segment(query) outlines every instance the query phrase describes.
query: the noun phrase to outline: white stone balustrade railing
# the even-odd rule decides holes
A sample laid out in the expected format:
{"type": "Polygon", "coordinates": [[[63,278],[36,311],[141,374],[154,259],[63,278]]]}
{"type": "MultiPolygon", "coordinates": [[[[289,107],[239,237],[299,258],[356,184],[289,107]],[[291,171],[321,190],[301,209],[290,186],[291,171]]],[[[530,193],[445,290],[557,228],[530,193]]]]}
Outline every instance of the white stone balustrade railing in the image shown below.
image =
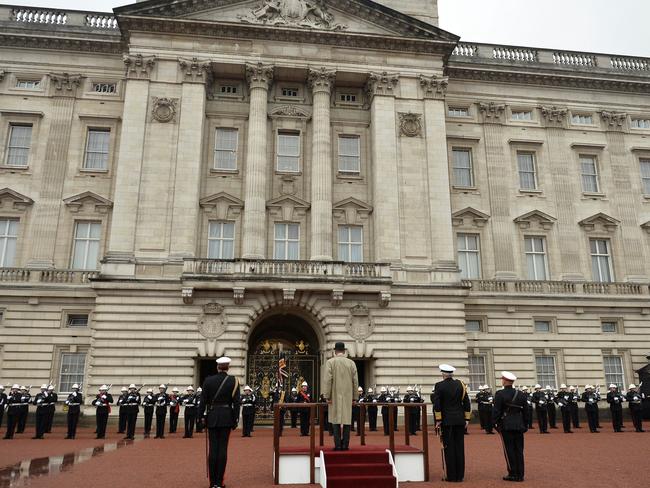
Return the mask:
{"type": "Polygon", "coordinates": [[[641,58],[619,57],[612,56],[610,59],[610,64],[612,69],[619,71],[650,71],[650,60],[645,58],[641,58]]]}
{"type": "Polygon", "coordinates": [[[117,19],[111,15],[89,14],[86,15],[85,26],[97,29],[117,29],[118,27],[117,19]]]}
{"type": "Polygon", "coordinates": [[[474,44],[464,43],[459,43],[455,48],[453,52],[453,56],[468,57],[473,57],[479,55],[479,49],[478,45],[474,44]]]}
{"type": "Polygon", "coordinates": [[[493,55],[494,59],[498,59],[519,62],[532,62],[530,63],[538,62],[538,52],[536,49],[524,48],[516,48],[505,46],[497,46],[493,48],[493,55]]]}
{"type": "Polygon", "coordinates": [[[67,283],[74,284],[88,284],[93,279],[99,276],[99,271],[48,269],[43,270],[23,268],[0,268],[0,283],[31,282],[46,283],[63,284],[67,283]]]}
{"type": "Polygon", "coordinates": [[[47,9],[29,8],[13,8],[11,19],[17,22],[28,23],[47,24],[62,25],[67,23],[67,13],[64,11],[47,9]]]}
{"type": "Polygon", "coordinates": [[[28,282],[30,279],[30,270],[21,268],[0,268],[0,282],[28,282]]]}
{"type": "Polygon", "coordinates": [[[473,292],[482,293],[527,294],[577,295],[650,295],[650,290],[648,284],[619,282],[611,283],[559,281],[515,280],[463,280],[462,284],[473,292]]]}
{"type": "Polygon", "coordinates": [[[205,277],[221,275],[235,275],[251,279],[297,278],[310,280],[361,281],[391,281],[390,265],[385,263],[353,263],[314,261],[256,260],[227,260],[201,259],[197,258],[184,260],[184,275],[201,276],[205,277]]]}
{"type": "Polygon", "coordinates": [[[555,64],[562,65],[586,67],[597,67],[598,65],[597,59],[595,55],[580,53],[557,51],[553,53],[553,57],[555,64]]]}
{"type": "Polygon", "coordinates": [[[110,13],[95,12],[71,10],[65,11],[66,10],[13,6],[0,6],[0,19],[9,19],[14,22],[20,24],[34,24],[47,25],[53,28],[59,27],[67,27],[82,28],[94,30],[119,31],[116,18],[110,13]]]}

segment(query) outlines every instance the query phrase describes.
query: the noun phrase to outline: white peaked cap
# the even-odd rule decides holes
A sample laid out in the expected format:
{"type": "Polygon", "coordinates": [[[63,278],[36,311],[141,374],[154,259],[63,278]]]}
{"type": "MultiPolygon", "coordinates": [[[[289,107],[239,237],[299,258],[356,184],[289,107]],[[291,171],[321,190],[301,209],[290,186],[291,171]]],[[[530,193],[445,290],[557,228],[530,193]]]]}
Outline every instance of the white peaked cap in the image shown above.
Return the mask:
{"type": "Polygon", "coordinates": [[[575,387],[571,385],[570,387],[569,385],[569,389],[571,390],[575,390],[575,387]]]}
{"type": "Polygon", "coordinates": [[[451,374],[452,373],[456,371],[456,368],[448,364],[442,364],[440,365],[439,366],[439,370],[443,373],[451,374]]]}
{"type": "Polygon", "coordinates": [[[53,385],[49,385],[48,388],[48,390],[52,391],[53,389],[54,391],[54,387],[53,385]]]}
{"type": "Polygon", "coordinates": [[[567,388],[567,385],[566,384],[562,384],[561,383],[560,388],[565,389],[567,388]]]}
{"type": "Polygon", "coordinates": [[[217,364],[229,364],[231,363],[231,359],[230,358],[226,356],[219,357],[216,361],[217,364]]]}
{"type": "Polygon", "coordinates": [[[179,392],[179,389],[176,387],[175,386],[172,390],[172,392],[179,392]]]}
{"type": "Polygon", "coordinates": [[[41,384],[41,389],[47,389],[48,387],[48,385],[44,384],[42,386],[41,384]]]}
{"type": "Polygon", "coordinates": [[[79,385],[75,383],[75,384],[72,385],[72,389],[79,389],[79,385]]]}
{"type": "Polygon", "coordinates": [[[128,388],[131,389],[137,389],[136,385],[134,384],[130,384],[128,388]]]}
{"type": "Polygon", "coordinates": [[[247,390],[252,391],[252,389],[249,385],[245,385],[247,386],[244,386],[243,390],[245,391],[247,390]]]}
{"type": "Polygon", "coordinates": [[[635,389],[636,387],[636,385],[634,384],[630,384],[628,388],[629,389],[635,389]]]}
{"type": "Polygon", "coordinates": [[[107,384],[106,386],[105,384],[103,385],[98,389],[101,390],[108,390],[107,384]]]}
{"type": "Polygon", "coordinates": [[[293,392],[297,392],[297,390],[295,387],[290,390],[293,392]]]}
{"type": "Polygon", "coordinates": [[[122,387],[121,390],[122,392],[126,392],[127,391],[127,387],[122,387]]]}
{"type": "Polygon", "coordinates": [[[21,385],[20,388],[22,390],[28,390],[28,389],[25,385],[21,385]]]}
{"type": "Polygon", "coordinates": [[[4,390],[5,389],[4,385],[1,385],[0,383],[0,390],[4,390]]]}
{"type": "Polygon", "coordinates": [[[547,390],[550,390],[551,389],[550,385],[548,385],[544,388],[547,390]]]}
{"type": "Polygon", "coordinates": [[[166,389],[167,387],[166,385],[162,384],[158,387],[161,389],[166,389]]]}
{"type": "Polygon", "coordinates": [[[13,384],[12,389],[20,389],[20,385],[16,384],[13,384]]]}
{"type": "Polygon", "coordinates": [[[392,385],[389,389],[389,391],[396,391],[396,388],[393,386],[392,385]]]}
{"type": "Polygon", "coordinates": [[[593,387],[592,385],[588,384],[586,386],[585,384],[585,389],[592,389],[593,387]]]}
{"type": "Polygon", "coordinates": [[[367,393],[373,393],[373,389],[372,388],[368,388],[367,391],[367,393]]]}
{"type": "Polygon", "coordinates": [[[358,387],[358,391],[363,392],[363,390],[364,392],[363,387],[359,386],[361,387],[358,387]]]}
{"type": "Polygon", "coordinates": [[[152,393],[153,391],[153,389],[152,388],[148,388],[146,391],[149,393],[152,393]]]}
{"type": "Polygon", "coordinates": [[[485,386],[483,385],[479,385],[479,389],[478,387],[479,390],[484,390],[485,388],[485,386]]]}
{"type": "Polygon", "coordinates": [[[541,385],[540,384],[536,384],[534,387],[534,389],[541,389],[541,385]]]}
{"type": "Polygon", "coordinates": [[[406,391],[412,391],[413,389],[413,387],[409,385],[408,387],[407,385],[406,391]]]}
{"type": "Polygon", "coordinates": [[[612,388],[616,388],[618,387],[614,384],[610,384],[609,386],[610,390],[612,388]]]}
{"type": "Polygon", "coordinates": [[[385,392],[387,391],[386,387],[381,386],[383,387],[380,388],[380,392],[385,392]]]}
{"type": "Polygon", "coordinates": [[[200,387],[198,387],[197,390],[197,392],[202,392],[202,388],[200,387]]]}
{"type": "Polygon", "coordinates": [[[529,389],[528,386],[524,386],[522,387],[521,388],[522,391],[527,391],[529,389]]]}
{"type": "Polygon", "coordinates": [[[305,381],[303,381],[301,385],[302,386],[308,386],[308,383],[305,381]]]}
{"type": "MultiPolygon", "coordinates": [[[[508,371],[502,371],[501,373],[501,377],[506,380],[511,381],[516,381],[517,379],[516,375],[508,371]]],[[[486,390],[488,388],[487,384],[486,386],[486,390]]]]}
{"type": "Polygon", "coordinates": [[[191,391],[189,390],[194,391],[194,389],[192,385],[191,385],[189,386],[188,386],[186,390],[191,391]]]}

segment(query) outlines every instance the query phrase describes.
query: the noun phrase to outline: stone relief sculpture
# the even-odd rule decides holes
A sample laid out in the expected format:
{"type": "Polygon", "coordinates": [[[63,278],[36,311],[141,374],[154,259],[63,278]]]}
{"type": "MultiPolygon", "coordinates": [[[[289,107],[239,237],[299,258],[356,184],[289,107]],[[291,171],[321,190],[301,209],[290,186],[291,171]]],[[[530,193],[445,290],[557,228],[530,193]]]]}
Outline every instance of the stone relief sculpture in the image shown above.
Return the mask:
{"type": "Polygon", "coordinates": [[[343,30],[348,27],[334,22],[334,16],[328,12],[327,8],[321,0],[264,0],[261,4],[251,10],[248,14],[238,16],[242,22],[256,24],[263,24],[321,29],[328,30],[343,30]]]}

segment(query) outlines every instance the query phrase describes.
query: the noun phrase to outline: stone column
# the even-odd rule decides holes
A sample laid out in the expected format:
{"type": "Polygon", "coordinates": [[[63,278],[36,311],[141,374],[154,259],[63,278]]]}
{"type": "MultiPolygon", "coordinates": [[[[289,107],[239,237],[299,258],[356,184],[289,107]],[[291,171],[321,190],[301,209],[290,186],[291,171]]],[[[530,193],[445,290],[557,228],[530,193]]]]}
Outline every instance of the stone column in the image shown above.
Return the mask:
{"type": "Polygon", "coordinates": [[[452,227],[450,189],[446,132],[446,119],[445,98],[449,78],[420,76],[420,83],[424,98],[424,107],[428,177],[428,192],[431,233],[432,263],[435,271],[457,271],[458,267],[456,262],[454,238],[452,227]]]}
{"type": "MultiPolygon", "coordinates": [[[[32,248],[30,258],[26,266],[36,268],[54,268],[54,253],[58,227],[59,215],[62,204],[62,194],[67,170],[70,135],[76,95],[82,76],[65,74],[49,74],[53,93],[45,156],[41,174],[39,197],[35,205],[35,212],[33,230],[31,237],[32,248]]],[[[67,267],[69,262],[63,266],[67,267]]]]}
{"type": "Polygon", "coordinates": [[[179,128],[179,138],[176,162],[171,236],[170,259],[176,259],[195,256],[197,249],[197,223],[199,219],[199,206],[200,180],[203,157],[202,158],[206,99],[206,85],[211,76],[211,64],[194,58],[191,60],[179,59],[179,66],[183,82],[181,103],[182,107],[179,128]]]}
{"type": "Polygon", "coordinates": [[[312,143],[311,200],[311,260],[324,261],[332,260],[332,164],[330,114],[331,89],[335,79],[335,71],[324,68],[309,71],[309,81],[313,94],[312,143]]]}
{"type": "Polygon", "coordinates": [[[479,109],[482,116],[483,122],[489,192],[491,209],[491,217],[490,222],[494,252],[495,272],[495,279],[516,279],[516,275],[512,241],[513,229],[509,197],[511,190],[508,183],[510,180],[509,159],[504,148],[505,140],[503,130],[505,111],[505,105],[490,102],[479,104],[479,109]]]}
{"type": "Polygon", "coordinates": [[[384,72],[380,74],[370,73],[366,87],[366,91],[371,112],[372,165],[372,176],[374,235],[374,260],[378,262],[400,263],[401,259],[400,233],[399,192],[396,115],[395,106],[395,90],[399,81],[399,75],[384,72]]]}
{"type": "Polygon", "coordinates": [[[139,198],[148,108],[150,76],[156,60],[152,57],[145,58],[141,55],[124,56],[126,72],[124,107],[115,181],[114,205],[110,230],[108,250],[102,270],[103,274],[125,276],[135,275],[134,251],[139,198]]]}
{"type": "Polygon", "coordinates": [[[268,165],[267,156],[267,134],[268,90],[273,78],[273,67],[260,63],[246,65],[246,74],[250,92],[250,98],[247,145],[247,155],[245,175],[243,229],[242,236],[242,257],[249,259],[261,259],[265,257],[267,240],[266,225],[266,202],[268,165]]]}

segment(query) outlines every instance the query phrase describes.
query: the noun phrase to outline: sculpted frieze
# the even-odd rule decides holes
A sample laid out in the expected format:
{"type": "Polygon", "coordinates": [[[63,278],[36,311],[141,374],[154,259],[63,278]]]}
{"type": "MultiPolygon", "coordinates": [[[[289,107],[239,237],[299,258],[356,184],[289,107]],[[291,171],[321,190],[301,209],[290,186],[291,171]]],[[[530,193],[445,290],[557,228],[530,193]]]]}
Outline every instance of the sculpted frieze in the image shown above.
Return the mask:
{"type": "Polygon", "coordinates": [[[305,28],[338,31],[347,29],[347,26],[336,22],[325,3],[321,0],[264,0],[252,8],[248,13],[237,16],[244,23],[305,28]]]}

